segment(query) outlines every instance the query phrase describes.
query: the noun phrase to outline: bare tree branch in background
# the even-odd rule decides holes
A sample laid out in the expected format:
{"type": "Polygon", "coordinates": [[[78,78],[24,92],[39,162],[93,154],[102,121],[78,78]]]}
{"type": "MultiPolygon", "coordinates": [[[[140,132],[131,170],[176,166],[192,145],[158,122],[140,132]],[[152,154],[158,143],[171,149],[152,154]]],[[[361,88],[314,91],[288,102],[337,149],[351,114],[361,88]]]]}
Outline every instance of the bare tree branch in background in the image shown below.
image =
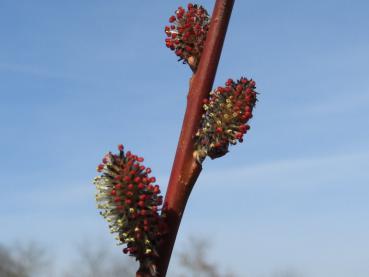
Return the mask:
{"type": "Polygon", "coordinates": [[[105,247],[101,245],[97,246],[92,243],[85,243],[79,247],[78,252],[79,256],[76,262],[74,262],[63,276],[66,277],[111,277],[134,276],[136,270],[136,266],[133,260],[131,263],[127,258],[125,262],[123,262],[120,253],[115,254],[111,252],[105,247]]]}
{"type": "MultiPolygon", "coordinates": [[[[43,276],[52,277],[113,277],[134,276],[136,269],[136,265],[133,260],[128,258],[123,260],[119,251],[114,252],[109,250],[110,248],[102,244],[96,244],[94,239],[94,243],[86,241],[77,248],[77,256],[72,262],[68,264],[63,272],[52,273],[52,261],[47,255],[46,248],[35,243],[17,244],[10,246],[5,246],[0,244],[0,277],[39,277],[43,276]]],[[[175,261],[173,265],[172,275],[169,277],[234,277],[239,276],[234,273],[222,270],[221,269],[224,265],[217,262],[209,261],[210,243],[204,239],[191,237],[188,241],[188,246],[174,256],[175,261]]],[[[267,275],[271,277],[301,277],[306,276],[295,270],[287,268],[288,269],[279,270],[267,275]]]]}
{"type": "Polygon", "coordinates": [[[209,243],[205,240],[195,238],[191,238],[189,241],[189,249],[186,249],[178,255],[179,263],[186,272],[178,277],[191,277],[189,276],[198,277],[235,277],[234,273],[228,272],[224,273],[219,270],[217,263],[213,263],[207,260],[209,248],[210,247],[209,243]]]}
{"type": "Polygon", "coordinates": [[[47,270],[50,264],[46,257],[46,253],[40,245],[39,247],[36,243],[32,242],[24,245],[17,244],[11,248],[0,245],[0,277],[29,277],[38,276],[39,273],[47,270]]]}
{"type": "Polygon", "coordinates": [[[22,276],[18,273],[21,271],[20,266],[10,255],[8,251],[4,246],[0,246],[0,276],[9,277],[18,277],[22,276]]]}

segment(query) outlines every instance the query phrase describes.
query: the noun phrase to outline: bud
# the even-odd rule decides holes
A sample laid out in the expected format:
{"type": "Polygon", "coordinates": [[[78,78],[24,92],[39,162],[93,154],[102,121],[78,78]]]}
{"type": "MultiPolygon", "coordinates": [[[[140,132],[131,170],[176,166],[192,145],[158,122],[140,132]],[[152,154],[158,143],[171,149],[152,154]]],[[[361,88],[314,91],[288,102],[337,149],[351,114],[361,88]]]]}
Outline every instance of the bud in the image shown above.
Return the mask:
{"type": "Polygon", "coordinates": [[[128,151],[125,155],[123,145],[118,145],[119,154],[108,153],[104,158],[104,162],[98,166],[98,170],[102,174],[93,180],[97,190],[96,199],[98,206],[101,210],[100,214],[107,220],[110,229],[112,233],[117,233],[116,239],[122,244],[126,244],[123,252],[133,256],[152,271],[154,277],[156,267],[153,261],[157,254],[157,246],[166,229],[161,226],[165,225],[158,213],[159,207],[162,203],[162,198],[159,194],[159,187],[153,192],[150,184],[141,182],[141,180],[148,179],[155,182],[155,177],[149,177],[150,170],[142,170],[142,164],[143,158],[137,156],[128,151]]]}
{"type": "Polygon", "coordinates": [[[251,127],[247,124],[252,115],[253,109],[257,101],[255,89],[255,81],[242,78],[236,82],[229,78],[224,87],[219,87],[210,93],[208,100],[203,102],[204,113],[201,120],[200,127],[195,138],[195,150],[194,155],[200,163],[208,156],[213,159],[223,156],[228,152],[229,144],[235,145],[237,142],[243,142],[243,137],[251,127]]]}
{"type": "Polygon", "coordinates": [[[174,51],[179,58],[179,61],[183,60],[183,63],[188,63],[193,70],[197,68],[203,49],[210,22],[210,18],[206,10],[202,6],[190,4],[189,3],[187,12],[183,7],[180,7],[176,10],[175,15],[170,17],[169,21],[172,25],[164,27],[167,37],[165,41],[167,47],[174,51]]]}

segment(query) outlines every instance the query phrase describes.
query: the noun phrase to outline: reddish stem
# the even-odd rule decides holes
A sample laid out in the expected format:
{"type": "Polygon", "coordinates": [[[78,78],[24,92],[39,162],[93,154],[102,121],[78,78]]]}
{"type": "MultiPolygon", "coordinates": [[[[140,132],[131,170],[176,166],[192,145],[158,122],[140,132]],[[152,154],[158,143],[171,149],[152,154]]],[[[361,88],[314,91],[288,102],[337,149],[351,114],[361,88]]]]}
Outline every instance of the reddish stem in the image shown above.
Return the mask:
{"type": "Polygon", "coordinates": [[[234,2],[234,0],[216,0],[207,37],[204,48],[197,71],[193,75],[187,99],[187,106],[177,149],[165,199],[165,213],[168,226],[168,233],[159,251],[158,266],[160,277],[165,277],[181,220],[188,198],[202,168],[193,156],[194,148],[194,137],[198,129],[203,111],[202,107],[204,98],[208,98],[209,93],[212,89],[226,33],[234,2]]]}

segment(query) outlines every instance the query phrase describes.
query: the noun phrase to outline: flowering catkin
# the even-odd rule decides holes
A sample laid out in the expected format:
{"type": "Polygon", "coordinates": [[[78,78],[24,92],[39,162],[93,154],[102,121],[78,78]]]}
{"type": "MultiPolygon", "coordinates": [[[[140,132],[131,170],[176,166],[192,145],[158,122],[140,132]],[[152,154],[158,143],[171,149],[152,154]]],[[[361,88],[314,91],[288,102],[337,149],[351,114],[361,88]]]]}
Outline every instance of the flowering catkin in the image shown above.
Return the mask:
{"type": "Polygon", "coordinates": [[[200,163],[208,156],[213,159],[223,156],[228,152],[229,143],[235,145],[237,141],[242,142],[244,136],[250,127],[247,123],[252,117],[253,109],[257,100],[257,94],[255,91],[255,81],[242,77],[240,80],[234,81],[230,79],[226,82],[225,87],[219,87],[210,93],[209,99],[204,99],[204,113],[202,117],[200,127],[195,138],[195,148],[194,155],[200,163]]]}
{"type": "Polygon", "coordinates": [[[120,243],[126,245],[122,252],[135,257],[138,260],[155,275],[156,267],[152,259],[157,256],[156,247],[165,229],[162,218],[158,214],[158,208],[162,203],[162,196],[159,196],[160,191],[159,186],[154,184],[156,181],[155,177],[148,177],[152,170],[142,165],[143,158],[132,154],[130,151],[124,154],[123,145],[118,145],[119,153],[118,155],[110,153],[106,154],[97,170],[102,174],[94,179],[97,190],[96,199],[97,203],[97,207],[101,210],[100,214],[106,219],[109,224],[110,231],[117,234],[116,238],[120,243]]]}
{"type": "Polygon", "coordinates": [[[201,6],[194,4],[188,4],[188,10],[186,11],[183,7],[179,7],[176,11],[174,15],[169,18],[171,25],[165,27],[165,33],[168,35],[165,41],[167,47],[174,51],[177,56],[185,63],[189,63],[192,69],[196,69],[200,59],[210,22],[210,18],[206,10],[201,6]],[[193,61],[189,61],[190,57],[192,57],[193,61]]]}

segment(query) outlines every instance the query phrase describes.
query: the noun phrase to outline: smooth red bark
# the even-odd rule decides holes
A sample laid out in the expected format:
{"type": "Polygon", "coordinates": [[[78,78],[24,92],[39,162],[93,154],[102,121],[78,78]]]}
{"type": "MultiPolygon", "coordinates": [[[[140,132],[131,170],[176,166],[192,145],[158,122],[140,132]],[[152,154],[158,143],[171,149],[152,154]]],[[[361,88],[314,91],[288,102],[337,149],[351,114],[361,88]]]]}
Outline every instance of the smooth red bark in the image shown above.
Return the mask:
{"type": "MultiPolygon", "coordinates": [[[[234,2],[234,0],[216,0],[206,41],[199,65],[191,80],[189,92],[187,98],[187,106],[180,136],[171,174],[165,199],[165,209],[166,221],[168,225],[168,234],[165,236],[164,241],[159,250],[159,257],[157,262],[159,274],[158,277],[165,277],[171,256],[177,234],[187,201],[193,187],[202,169],[200,165],[193,156],[194,148],[194,137],[200,125],[201,117],[203,113],[203,99],[208,97],[213,85],[226,33],[234,2]]],[[[141,273],[137,273],[137,277],[142,277],[147,275],[141,273]]]]}

